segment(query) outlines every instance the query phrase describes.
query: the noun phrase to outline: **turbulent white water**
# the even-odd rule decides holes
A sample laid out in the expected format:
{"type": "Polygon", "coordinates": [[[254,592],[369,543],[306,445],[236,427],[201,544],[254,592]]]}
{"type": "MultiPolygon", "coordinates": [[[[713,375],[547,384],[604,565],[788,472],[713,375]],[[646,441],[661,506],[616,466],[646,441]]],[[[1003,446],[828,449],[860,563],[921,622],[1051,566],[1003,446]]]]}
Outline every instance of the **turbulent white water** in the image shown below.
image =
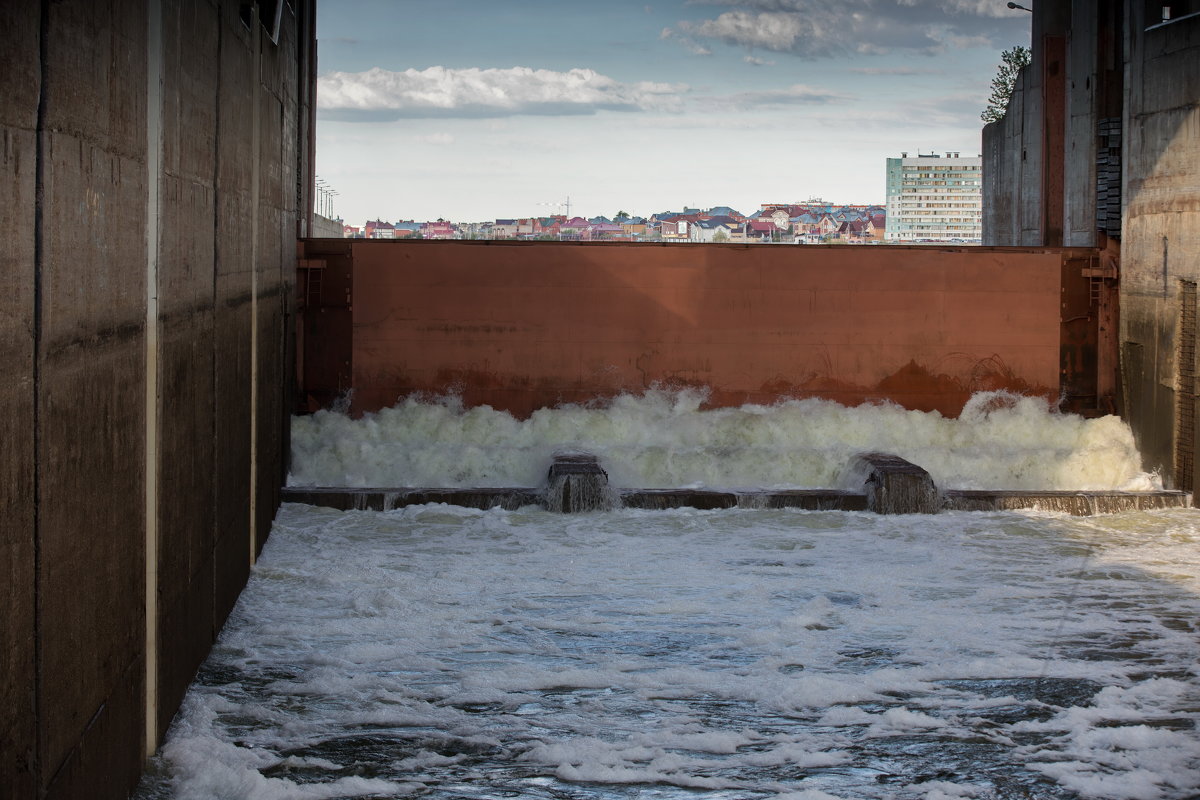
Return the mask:
{"type": "Polygon", "coordinates": [[[183,800],[383,797],[576,799],[877,800],[1028,799],[1185,800],[1200,786],[1200,671],[1196,660],[1200,601],[1200,513],[1180,510],[1086,518],[1007,513],[888,517],[860,513],[729,510],[557,515],[531,508],[510,513],[425,505],[384,513],[335,511],[292,505],[283,508],[250,583],[153,764],[139,797],[183,800]]]}
{"type": "Polygon", "coordinates": [[[640,396],[624,395],[597,407],[568,406],[540,410],[524,421],[486,406],[467,409],[453,399],[429,400],[410,398],[393,407],[356,420],[327,410],[293,420],[291,486],[480,487],[542,485],[554,451],[563,448],[584,449],[599,456],[614,486],[625,488],[843,488],[851,456],[870,450],[898,455],[928,470],[939,487],[950,489],[1141,490],[1161,488],[1156,476],[1144,474],[1129,428],[1115,416],[1091,420],[1050,411],[1044,400],[995,392],[975,395],[958,419],[886,405],[848,407],[818,399],[792,400],[769,406],[700,410],[705,398],[701,392],[650,391],[640,396]]]}
{"type": "MultiPolygon", "coordinates": [[[[1035,513],[951,513],[901,516],[791,510],[637,511],[561,515],[534,508],[482,511],[431,504],[378,513],[285,505],[252,578],[138,792],[139,800],[378,798],[585,800],[1029,800],[1193,800],[1200,785],[1200,513],[1181,509],[1080,519],[1035,513]]],[[[598,406],[545,409],[522,421],[488,408],[413,399],[358,421],[327,411],[293,421],[293,484],[361,486],[539,486],[555,450],[586,450],[599,456],[616,487],[842,488],[852,456],[865,451],[893,452],[927,468],[943,488],[1038,489],[1152,489],[1158,480],[1142,472],[1129,429],[1113,417],[1091,420],[1051,412],[1042,401],[995,393],[976,396],[958,420],[884,405],[847,408],[818,399],[702,411],[703,394],[651,392],[598,406]]]]}

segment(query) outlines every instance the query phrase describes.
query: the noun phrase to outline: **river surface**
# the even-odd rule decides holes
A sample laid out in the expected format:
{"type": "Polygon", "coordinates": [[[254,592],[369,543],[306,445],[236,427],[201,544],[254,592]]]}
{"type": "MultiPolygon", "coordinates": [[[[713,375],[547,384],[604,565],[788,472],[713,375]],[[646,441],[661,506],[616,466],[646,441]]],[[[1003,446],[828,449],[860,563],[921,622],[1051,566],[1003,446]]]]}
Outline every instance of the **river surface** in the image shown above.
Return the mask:
{"type": "MultiPolygon", "coordinates": [[[[1200,797],[1200,512],[1177,510],[1082,518],[1033,513],[956,513],[898,517],[792,510],[636,511],[559,515],[536,508],[482,511],[433,504],[380,513],[284,505],[242,597],[188,695],[140,790],[140,800],[379,798],[585,800],[848,800],[1045,799],[1182,800],[1200,797]]],[[[540,410],[524,421],[486,407],[466,409],[452,398],[407,400],[358,420],[327,411],[294,420],[290,484],[397,487],[539,486],[556,449],[584,449],[599,455],[615,487],[846,488],[848,462],[865,449],[894,453],[925,467],[943,489],[1153,489],[1159,478],[1143,472],[1128,428],[1116,417],[1088,420],[1056,413],[1039,400],[997,393],[976,396],[957,420],[886,405],[849,408],[818,400],[707,410],[703,393],[653,391],[596,404],[540,410]]]]}
{"type": "Polygon", "coordinates": [[[1200,513],[1182,510],[1077,518],[1031,513],[959,513],[897,517],[792,510],[638,511],[559,515],[537,509],[481,511],[430,505],[377,513],[284,505],[249,584],[142,783],[139,798],[347,798],[742,799],[1195,798],[1200,784],[1200,646],[1200,513]]]}

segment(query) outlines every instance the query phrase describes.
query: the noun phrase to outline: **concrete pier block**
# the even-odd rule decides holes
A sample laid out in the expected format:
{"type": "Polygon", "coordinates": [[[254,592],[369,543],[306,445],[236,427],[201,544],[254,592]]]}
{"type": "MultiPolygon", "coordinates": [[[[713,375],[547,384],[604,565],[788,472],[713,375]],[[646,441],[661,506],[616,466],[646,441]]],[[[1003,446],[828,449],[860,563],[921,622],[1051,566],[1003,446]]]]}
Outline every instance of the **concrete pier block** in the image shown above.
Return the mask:
{"type": "Polygon", "coordinates": [[[851,467],[853,473],[863,475],[868,510],[881,514],[937,513],[941,507],[941,497],[929,473],[922,468],[894,455],[878,453],[868,453],[857,456],[851,467]]]}
{"type": "Polygon", "coordinates": [[[610,489],[607,474],[600,465],[597,457],[589,453],[575,452],[557,453],[548,471],[548,486],[546,494],[546,503],[549,510],[564,513],[612,509],[616,504],[616,493],[610,489]]]}

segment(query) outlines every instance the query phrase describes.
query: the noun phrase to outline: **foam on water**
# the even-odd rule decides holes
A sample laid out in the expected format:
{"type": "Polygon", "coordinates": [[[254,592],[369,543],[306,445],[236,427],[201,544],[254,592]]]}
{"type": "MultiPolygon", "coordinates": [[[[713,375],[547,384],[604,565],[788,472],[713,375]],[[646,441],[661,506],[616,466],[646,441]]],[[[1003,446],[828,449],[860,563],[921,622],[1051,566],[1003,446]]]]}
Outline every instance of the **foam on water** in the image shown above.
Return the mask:
{"type": "Polygon", "coordinates": [[[386,512],[343,512],[291,505],[283,507],[246,591],[192,689],[139,796],[182,800],[365,797],[592,799],[899,800],[1038,798],[1045,800],[1185,800],[1200,786],[1200,671],[1196,659],[1200,595],[1200,513],[1183,509],[1082,519],[1031,513],[964,513],[888,518],[863,513],[741,510],[648,512],[630,510],[565,516],[533,509],[480,511],[433,505],[386,512]]]}
{"type": "Polygon", "coordinates": [[[356,419],[326,410],[293,419],[291,485],[485,487],[542,485],[554,451],[565,446],[598,454],[614,486],[626,488],[846,488],[844,471],[853,455],[866,451],[891,452],[927,469],[941,489],[1144,490],[1162,488],[1156,476],[1144,474],[1129,428],[1113,416],[1090,420],[1052,411],[1042,399],[992,392],[975,395],[957,419],[886,404],[848,407],[820,399],[791,400],[768,406],[703,409],[703,392],[651,390],[640,396],[624,395],[602,404],[541,409],[524,421],[485,406],[466,409],[455,398],[402,400],[394,407],[356,419]]]}

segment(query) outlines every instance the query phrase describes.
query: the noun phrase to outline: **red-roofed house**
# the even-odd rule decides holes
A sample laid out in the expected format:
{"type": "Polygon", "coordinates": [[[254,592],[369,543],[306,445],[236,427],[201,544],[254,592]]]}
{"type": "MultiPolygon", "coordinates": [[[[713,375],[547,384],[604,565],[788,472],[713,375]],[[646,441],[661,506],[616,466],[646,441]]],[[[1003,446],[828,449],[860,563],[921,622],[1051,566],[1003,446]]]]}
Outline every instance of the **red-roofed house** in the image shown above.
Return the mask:
{"type": "Polygon", "coordinates": [[[872,240],[882,242],[884,239],[886,224],[886,214],[875,214],[870,218],[869,223],[870,237],[872,240]]]}
{"type": "Polygon", "coordinates": [[[455,232],[452,223],[438,220],[440,221],[422,223],[421,228],[422,239],[451,239],[455,238],[455,232]]]}
{"type": "Polygon", "coordinates": [[[394,228],[391,223],[379,220],[368,221],[365,226],[365,237],[376,239],[389,239],[394,238],[394,228]]]}
{"type": "Polygon", "coordinates": [[[745,223],[744,230],[747,241],[760,242],[769,242],[773,240],[775,232],[779,230],[775,224],[770,221],[756,220],[745,223]]]}

